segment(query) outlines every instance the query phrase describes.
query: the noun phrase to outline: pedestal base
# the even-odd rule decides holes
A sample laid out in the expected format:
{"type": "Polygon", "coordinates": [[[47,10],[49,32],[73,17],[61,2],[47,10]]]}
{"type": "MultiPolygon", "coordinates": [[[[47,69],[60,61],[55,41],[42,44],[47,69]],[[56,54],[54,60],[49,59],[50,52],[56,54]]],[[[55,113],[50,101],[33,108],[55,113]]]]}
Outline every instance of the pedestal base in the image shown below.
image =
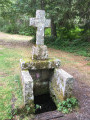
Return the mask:
{"type": "Polygon", "coordinates": [[[35,60],[29,59],[20,59],[21,67],[22,70],[31,70],[44,69],[50,69],[59,68],[60,64],[60,60],[58,59],[52,58],[47,59],[49,60],[37,60],[33,59],[35,60]]]}
{"type": "Polygon", "coordinates": [[[35,45],[37,46],[33,46],[32,49],[32,59],[41,60],[49,59],[48,58],[48,53],[47,46],[45,45],[35,45]]]}

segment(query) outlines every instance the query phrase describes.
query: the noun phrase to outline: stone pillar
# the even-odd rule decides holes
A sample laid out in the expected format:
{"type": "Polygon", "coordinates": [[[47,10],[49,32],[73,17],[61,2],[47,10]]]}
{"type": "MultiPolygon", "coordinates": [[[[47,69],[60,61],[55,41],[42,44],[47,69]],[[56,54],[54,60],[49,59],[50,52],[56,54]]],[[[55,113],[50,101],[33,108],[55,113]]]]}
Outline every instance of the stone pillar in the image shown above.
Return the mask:
{"type": "Polygon", "coordinates": [[[21,73],[22,80],[23,88],[24,104],[27,105],[27,104],[30,105],[31,111],[33,114],[34,108],[34,100],[33,87],[33,80],[28,70],[24,70],[26,71],[22,70],[21,73]]]}
{"type": "Polygon", "coordinates": [[[48,53],[47,46],[45,45],[35,45],[37,46],[33,46],[32,49],[32,59],[41,60],[49,59],[48,58],[48,53]]]}

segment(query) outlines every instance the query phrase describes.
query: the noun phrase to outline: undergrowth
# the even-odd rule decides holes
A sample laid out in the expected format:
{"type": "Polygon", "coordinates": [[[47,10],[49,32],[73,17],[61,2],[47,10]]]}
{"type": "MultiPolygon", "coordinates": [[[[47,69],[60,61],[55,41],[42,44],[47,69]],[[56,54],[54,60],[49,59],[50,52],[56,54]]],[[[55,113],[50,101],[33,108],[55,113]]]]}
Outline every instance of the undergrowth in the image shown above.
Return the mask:
{"type": "MultiPolygon", "coordinates": [[[[68,52],[76,54],[74,55],[79,55],[87,57],[90,57],[90,42],[83,41],[82,39],[76,39],[72,41],[71,41],[68,39],[69,40],[65,39],[60,39],[59,37],[55,38],[57,37],[51,37],[53,36],[49,37],[45,37],[45,44],[49,47],[62,50],[68,52]]],[[[33,43],[35,43],[36,38],[34,37],[32,40],[33,43]]]]}
{"type": "Polygon", "coordinates": [[[66,101],[63,101],[58,104],[58,111],[61,111],[62,113],[66,113],[66,114],[71,112],[77,108],[78,108],[78,100],[76,98],[72,97],[73,98],[67,98],[66,101]]]}
{"type": "Polygon", "coordinates": [[[50,47],[57,49],[58,49],[69,52],[74,53],[77,55],[86,56],[86,57],[90,57],[90,42],[82,42],[84,41],[80,39],[72,40],[74,41],[66,40],[61,40],[60,38],[46,37],[45,40],[45,44],[50,47]]]}

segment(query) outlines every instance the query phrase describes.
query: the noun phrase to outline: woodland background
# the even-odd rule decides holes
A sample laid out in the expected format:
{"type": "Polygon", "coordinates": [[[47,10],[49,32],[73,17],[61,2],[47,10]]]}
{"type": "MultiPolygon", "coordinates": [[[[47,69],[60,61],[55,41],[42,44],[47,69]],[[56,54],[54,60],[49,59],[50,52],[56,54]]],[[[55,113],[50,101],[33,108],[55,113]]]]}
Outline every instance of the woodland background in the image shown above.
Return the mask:
{"type": "Polygon", "coordinates": [[[37,9],[42,9],[46,11],[46,17],[51,19],[52,21],[51,25],[51,29],[49,28],[45,30],[45,44],[49,45],[48,46],[67,51],[76,53],[77,54],[89,57],[90,55],[90,0],[0,0],[0,31],[1,31],[14,34],[19,34],[23,35],[32,36],[33,34],[34,38],[33,41],[35,41],[35,28],[29,26],[29,18],[31,17],[35,17],[35,13],[37,9]]]}

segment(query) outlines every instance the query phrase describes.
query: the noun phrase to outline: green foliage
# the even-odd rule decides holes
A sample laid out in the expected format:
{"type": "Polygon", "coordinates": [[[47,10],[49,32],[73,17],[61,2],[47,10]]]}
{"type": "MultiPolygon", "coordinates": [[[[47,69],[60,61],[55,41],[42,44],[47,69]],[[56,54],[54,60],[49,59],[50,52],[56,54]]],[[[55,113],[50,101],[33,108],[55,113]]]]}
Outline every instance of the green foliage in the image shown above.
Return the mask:
{"type": "Polygon", "coordinates": [[[0,20],[1,20],[1,26],[3,27],[0,27],[0,31],[3,31],[9,33],[16,34],[27,35],[25,36],[35,35],[35,29],[33,27],[29,27],[29,21],[27,17],[28,16],[24,16],[20,17],[18,21],[16,20],[14,24],[10,23],[8,25],[8,19],[6,23],[5,21],[2,17],[0,20]]]}
{"type": "Polygon", "coordinates": [[[10,24],[9,25],[5,25],[1,30],[2,31],[4,31],[8,33],[13,33],[17,34],[18,32],[17,26],[10,24]]]}
{"type": "Polygon", "coordinates": [[[29,27],[24,25],[22,25],[18,32],[20,35],[27,35],[25,36],[35,35],[35,29],[33,27],[29,27]]]}
{"type": "Polygon", "coordinates": [[[51,36],[51,30],[52,29],[49,28],[45,29],[45,36],[51,36]]]}
{"type": "Polygon", "coordinates": [[[59,37],[55,38],[57,37],[50,36],[52,37],[45,37],[45,44],[49,46],[50,47],[57,49],[59,49],[73,53],[77,54],[78,55],[87,56],[85,57],[90,57],[90,42],[86,42],[85,40],[80,39],[76,39],[71,41],[70,39],[62,39],[59,37]]]}
{"type": "Polygon", "coordinates": [[[35,110],[38,111],[36,110],[41,109],[41,106],[37,104],[36,103],[35,110]]]}
{"type": "MultiPolygon", "coordinates": [[[[71,52],[75,52],[77,54],[86,56],[90,56],[90,48],[89,50],[90,44],[90,30],[89,11],[89,0],[12,0],[1,0],[0,3],[0,31],[4,31],[5,32],[18,34],[25,35],[31,35],[35,36],[36,31],[35,30],[34,28],[29,26],[29,18],[31,17],[35,17],[36,10],[40,9],[44,9],[46,12],[46,18],[49,18],[53,21],[51,22],[57,27],[53,27],[52,23],[51,25],[51,31],[49,28],[45,30],[45,43],[52,47],[57,48],[55,49],[60,49],[71,52]],[[52,33],[53,29],[55,31],[57,38],[52,33]],[[50,37],[51,33],[53,35],[50,37]]],[[[35,43],[35,37],[33,40],[34,40],[35,43]]]]}
{"type": "Polygon", "coordinates": [[[81,34],[83,30],[83,29],[78,28],[80,27],[76,27],[68,29],[64,27],[60,27],[57,31],[57,36],[61,38],[61,39],[65,39],[68,40],[68,38],[71,42],[72,41],[76,39],[80,39],[81,38],[81,34]]]}
{"type": "Polygon", "coordinates": [[[26,105],[18,107],[17,108],[13,110],[13,115],[23,115],[24,117],[28,115],[30,115],[30,114],[35,112],[35,110],[34,108],[32,109],[33,108],[29,105],[26,105]]]}
{"type": "MultiPolygon", "coordinates": [[[[9,27],[3,27],[3,30],[7,32],[23,34],[27,35],[31,35],[32,31],[31,29],[29,30],[30,27],[26,27],[30,25],[24,24],[25,20],[28,24],[30,22],[26,20],[28,19],[29,21],[29,18],[35,16],[35,13],[37,9],[45,9],[47,18],[48,17],[51,18],[51,19],[56,26],[57,34],[60,38],[67,36],[69,40],[70,39],[76,39],[75,35],[76,36],[78,37],[78,30],[75,31],[77,25],[78,27],[80,26],[85,30],[84,32],[82,35],[84,38],[85,34],[84,33],[85,33],[89,34],[85,31],[89,30],[90,27],[88,27],[89,25],[88,18],[89,20],[89,0],[81,0],[83,1],[74,0],[76,1],[72,0],[52,0],[17,0],[1,0],[0,3],[0,11],[1,17],[3,17],[5,21],[5,24],[4,22],[3,26],[5,25],[6,26],[7,25],[9,27]],[[6,20],[9,23],[7,24],[6,24],[6,20]],[[22,18],[24,18],[24,21],[22,21],[22,18]],[[7,28],[8,30],[4,29],[7,28]],[[84,9],[81,8],[83,7],[84,9]],[[11,28],[12,25],[12,30],[11,28]],[[61,29],[64,28],[63,30],[61,29]],[[74,27],[75,29],[73,29],[74,27]]],[[[1,26],[0,29],[2,29],[1,26]]]]}
{"type": "Polygon", "coordinates": [[[67,113],[65,114],[72,112],[77,106],[78,108],[78,102],[76,98],[72,97],[73,98],[67,98],[66,101],[63,101],[58,104],[58,111],[61,111],[63,113],[67,113]]]}
{"type": "Polygon", "coordinates": [[[29,105],[26,105],[27,114],[29,112],[30,110],[31,109],[29,105]]]}
{"type": "Polygon", "coordinates": [[[88,62],[87,65],[90,66],[90,62],[88,62]]]}

